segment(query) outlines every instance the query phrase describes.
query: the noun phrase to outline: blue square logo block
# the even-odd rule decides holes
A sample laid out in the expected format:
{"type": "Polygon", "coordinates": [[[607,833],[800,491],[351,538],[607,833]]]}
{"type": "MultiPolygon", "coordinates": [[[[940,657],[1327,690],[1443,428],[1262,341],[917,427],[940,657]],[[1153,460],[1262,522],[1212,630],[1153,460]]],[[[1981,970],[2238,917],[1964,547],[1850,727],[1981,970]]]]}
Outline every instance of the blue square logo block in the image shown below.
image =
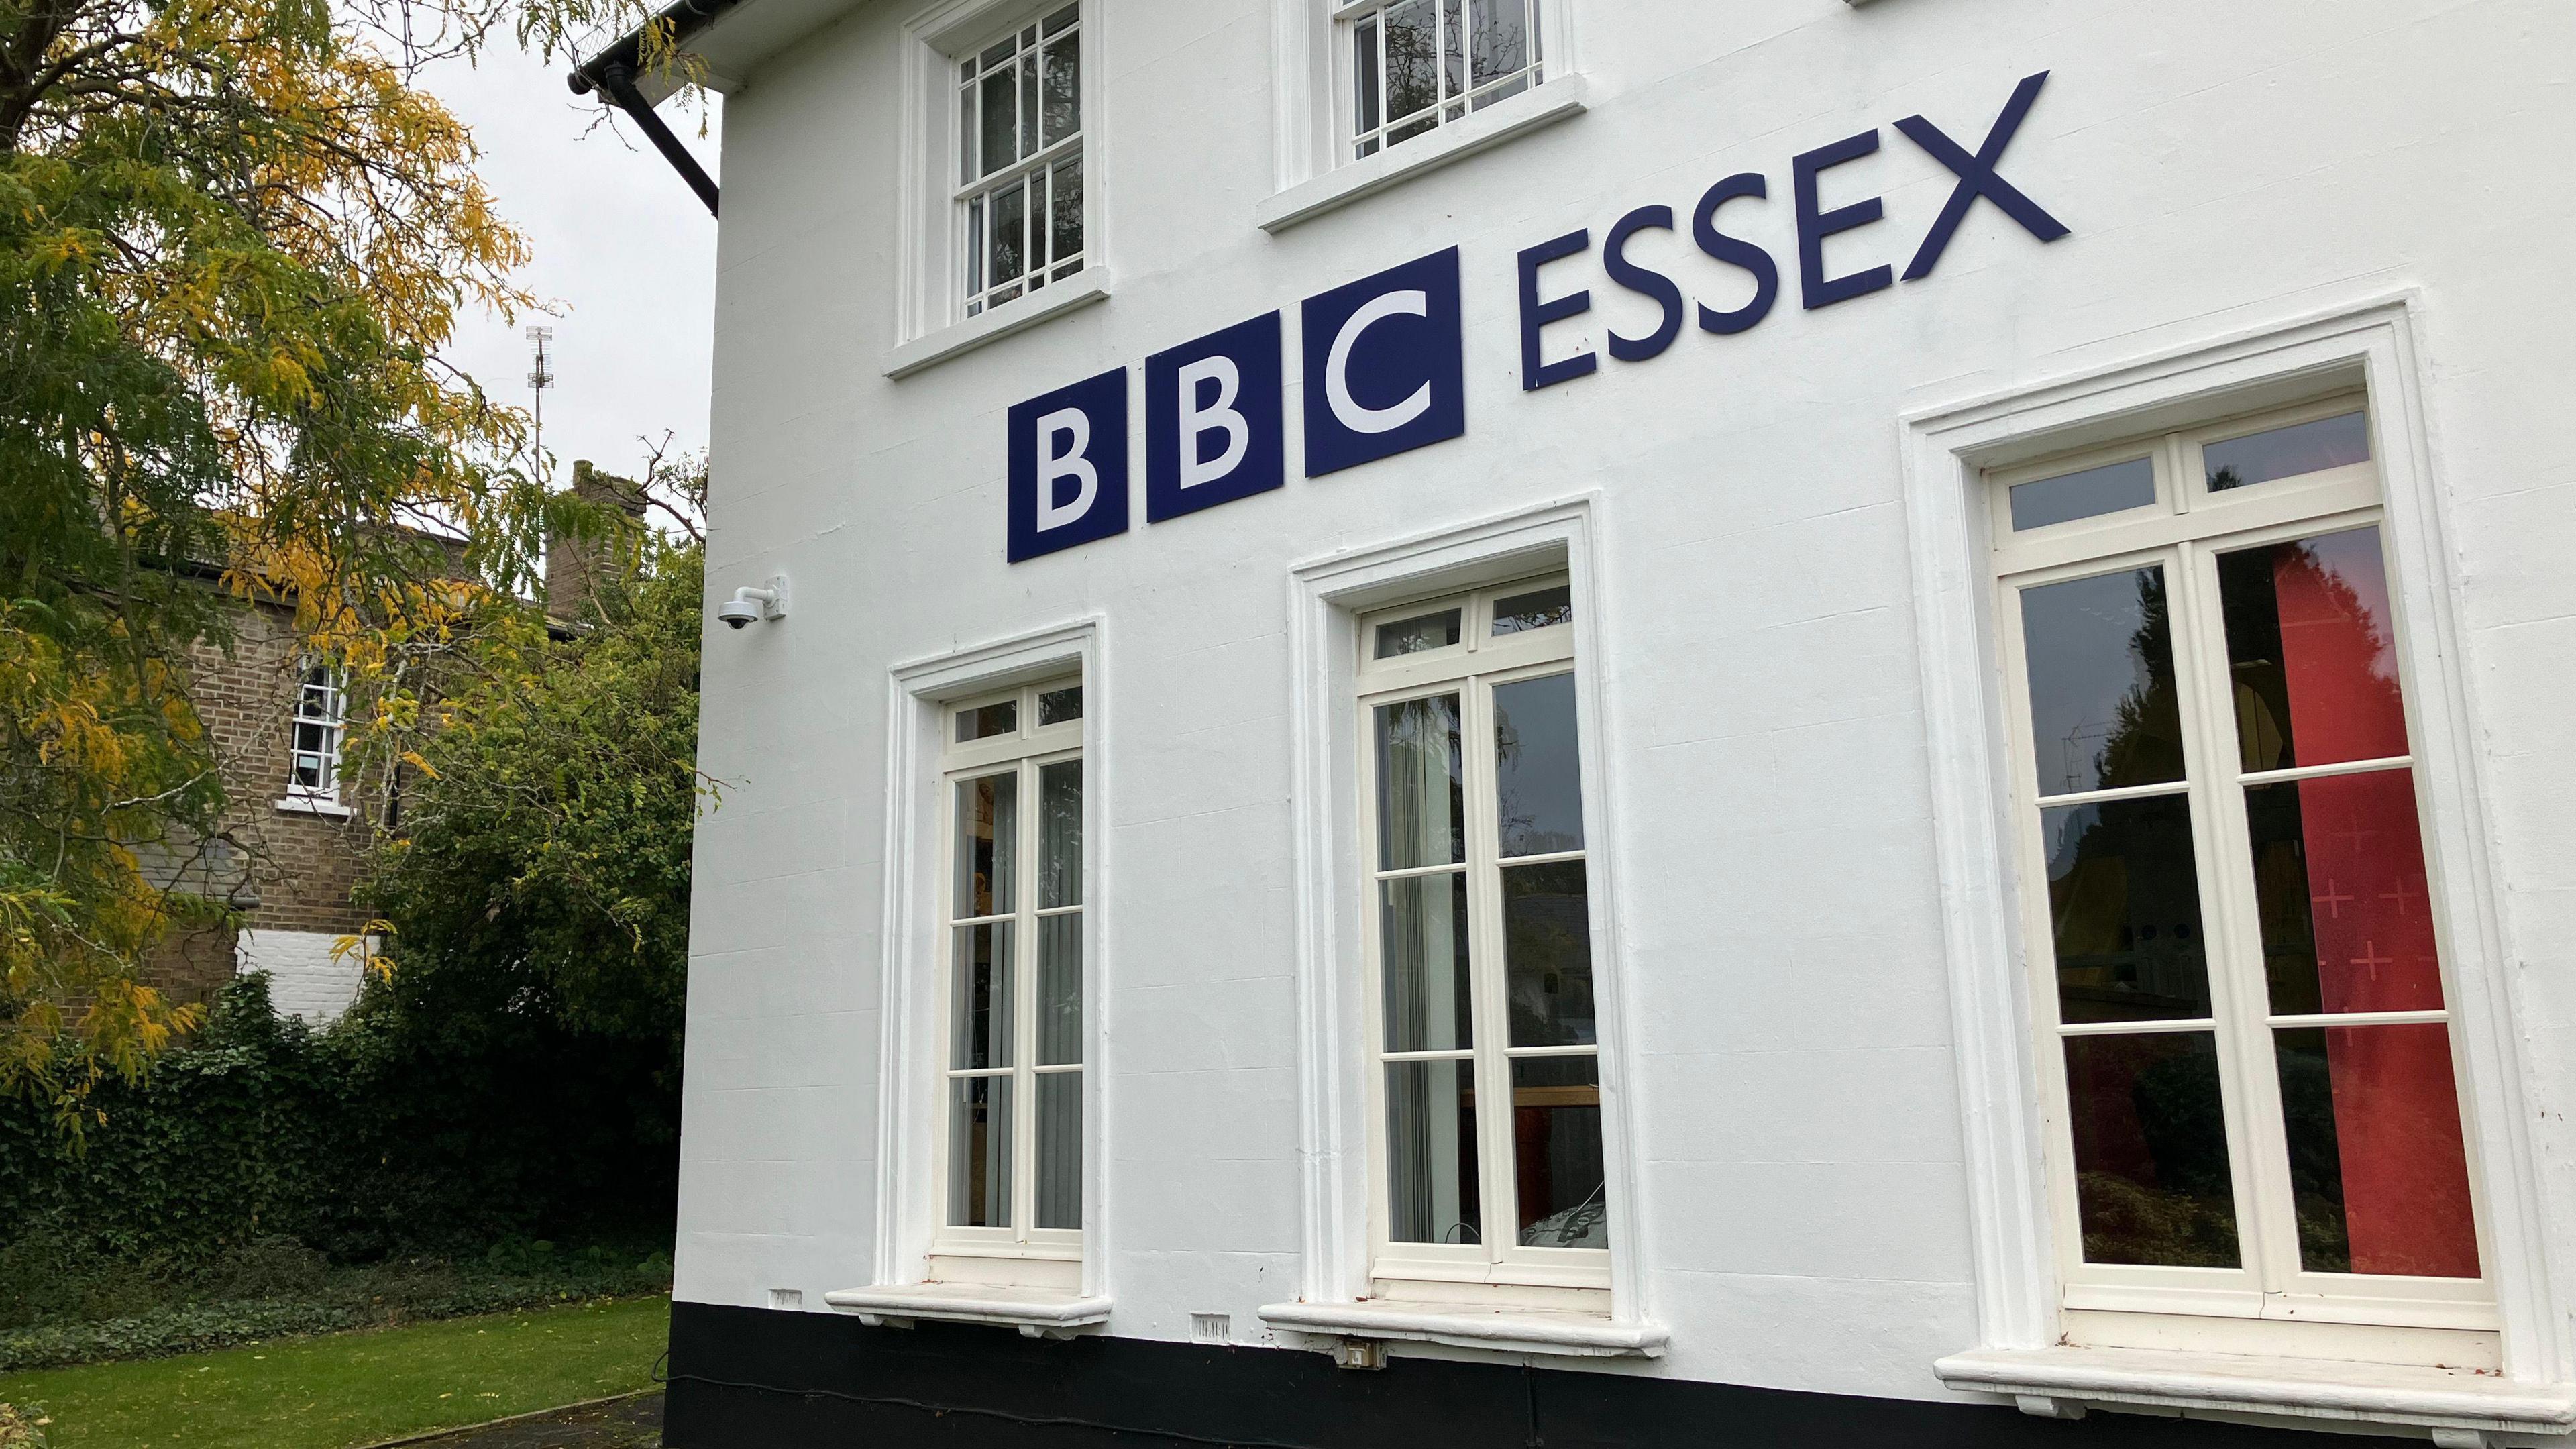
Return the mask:
{"type": "Polygon", "coordinates": [[[1148,358],[1146,369],[1148,440],[1146,498],[1148,521],[1158,522],[1284,486],[1284,418],[1281,314],[1276,311],[1148,358]]]}
{"type": "Polygon", "coordinates": [[[1129,524],[1128,374],[1122,367],[1016,405],[1008,410],[1008,559],[1014,563],[1125,532],[1129,524]]]}
{"type": "Polygon", "coordinates": [[[1316,477],[1460,436],[1465,426],[1459,251],[1454,247],[1308,299],[1302,309],[1307,476],[1316,477]]]}

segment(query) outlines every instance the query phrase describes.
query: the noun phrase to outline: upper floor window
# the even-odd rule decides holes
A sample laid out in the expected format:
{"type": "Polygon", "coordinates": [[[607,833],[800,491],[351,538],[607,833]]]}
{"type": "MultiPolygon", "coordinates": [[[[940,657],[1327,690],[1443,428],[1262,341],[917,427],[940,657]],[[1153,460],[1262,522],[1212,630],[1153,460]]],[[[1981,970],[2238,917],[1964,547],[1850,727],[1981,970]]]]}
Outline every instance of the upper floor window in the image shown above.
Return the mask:
{"type": "Polygon", "coordinates": [[[2311,1318],[2423,1329],[2492,1327],[2494,1298],[2480,1244],[2475,1168],[2464,1142],[2443,945],[2435,916],[2371,430],[2365,399],[2350,397],[1992,474],[1999,620],[2005,654],[2019,858],[2066,1300],[2077,1342],[2118,1342],[2107,1308],[2293,1322],[2311,1318]]]}
{"type": "Polygon", "coordinates": [[[943,759],[949,853],[944,890],[946,1017],[941,1107],[946,1147],[944,1206],[935,1254],[1010,1257],[1041,1278],[1046,1258],[1078,1262],[1081,1253],[1084,1132],[1084,789],[1082,684],[1070,678],[966,701],[947,709],[943,759]]]}
{"type": "Polygon", "coordinates": [[[301,673],[291,728],[290,796],[337,800],[342,742],[345,726],[344,677],[338,669],[326,664],[310,664],[301,673]]]}
{"type": "Polygon", "coordinates": [[[1541,10],[1549,0],[1360,0],[1338,6],[1335,13],[1350,95],[1348,133],[1351,159],[1366,158],[1527,90],[1543,81],[1541,10]]]}
{"type": "Polygon", "coordinates": [[[1050,11],[957,62],[959,149],[957,205],[964,316],[971,317],[1072,277],[1085,266],[1084,135],[1081,5],[1075,2],[1050,11]]]}
{"type": "Polygon", "coordinates": [[[1357,705],[1364,744],[1361,787],[1371,977],[1371,1093],[1379,1145],[1372,1278],[1608,1289],[1608,1212],[1570,586],[1564,578],[1529,580],[1361,618],[1357,705]]]}

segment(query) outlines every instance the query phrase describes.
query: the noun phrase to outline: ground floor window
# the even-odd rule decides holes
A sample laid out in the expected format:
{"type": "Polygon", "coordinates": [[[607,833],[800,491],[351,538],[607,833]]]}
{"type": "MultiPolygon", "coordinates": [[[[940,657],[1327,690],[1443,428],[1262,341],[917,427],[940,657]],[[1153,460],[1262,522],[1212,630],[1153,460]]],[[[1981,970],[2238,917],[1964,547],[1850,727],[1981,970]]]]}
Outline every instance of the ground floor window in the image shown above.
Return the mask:
{"type": "Polygon", "coordinates": [[[1367,881],[1376,1181],[1374,1277],[1606,1286],[1610,1240],[1570,586],[1563,577],[1529,579],[1361,617],[1357,678],[1367,881]]]}
{"type": "Polygon", "coordinates": [[[947,708],[942,768],[948,854],[943,873],[945,1021],[940,1107],[945,1170],[938,1253],[1079,1256],[1082,1238],[1085,1028],[1083,988],[1085,806],[1081,682],[1067,679],[976,697],[947,708]]]}
{"type": "Polygon", "coordinates": [[[2470,1327],[2493,1298],[2480,1245],[2477,1176],[2464,1140],[2441,938],[2432,896],[2372,436],[2366,400],[2352,396],[1993,474],[1997,613],[2006,678],[2019,871],[2050,1127],[2049,1145],[2068,1307],[2470,1327]]]}

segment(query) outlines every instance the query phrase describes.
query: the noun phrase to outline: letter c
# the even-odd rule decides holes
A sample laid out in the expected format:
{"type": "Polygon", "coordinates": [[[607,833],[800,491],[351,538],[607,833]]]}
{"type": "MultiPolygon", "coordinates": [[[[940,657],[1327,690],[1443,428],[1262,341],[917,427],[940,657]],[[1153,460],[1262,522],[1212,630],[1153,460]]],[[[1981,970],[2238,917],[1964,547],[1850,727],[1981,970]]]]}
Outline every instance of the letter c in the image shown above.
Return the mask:
{"type": "Polygon", "coordinates": [[[1089,513],[1099,493],[1099,472],[1086,455],[1091,438],[1091,423],[1087,413],[1078,407],[1068,407],[1042,416],[1035,422],[1042,453],[1037,489],[1035,531],[1044,532],[1078,521],[1089,513]],[[1071,477],[1080,481],[1072,502],[1059,506],[1056,501],[1058,480],[1071,477]],[[1073,440],[1069,449],[1059,452],[1056,446],[1058,437],[1067,435],[1073,440]]]}
{"type": "Polygon", "coordinates": [[[1344,323],[1329,352],[1325,376],[1327,399],[1334,417],[1345,428],[1360,434],[1383,434],[1420,419],[1432,406],[1432,387],[1427,381],[1405,400],[1385,409],[1363,407],[1350,393],[1348,375],[1351,352],[1362,334],[1372,325],[1393,315],[1429,316],[1428,294],[1421,290],[1401,290],[1380,295],[1362,306],[1344,323]]]}

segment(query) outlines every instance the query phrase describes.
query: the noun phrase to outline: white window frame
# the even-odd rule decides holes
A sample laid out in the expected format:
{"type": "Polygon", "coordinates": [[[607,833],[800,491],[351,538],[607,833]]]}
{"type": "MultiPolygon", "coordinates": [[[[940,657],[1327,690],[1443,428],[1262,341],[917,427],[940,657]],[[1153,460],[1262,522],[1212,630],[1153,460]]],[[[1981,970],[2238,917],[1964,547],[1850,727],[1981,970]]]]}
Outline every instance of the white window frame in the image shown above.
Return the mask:
{"type": "MultiPolygon", "coordinates": [[[[830,1306],[871,1318],[944,1318],[1018,1324],[1026,1331],[1060,1331],[1106,1320],[1109,1312],[1101,1180],[1108,1149],[1102,1106],[1107,1037],[1101,1026],[1110,851],[1098,828],[1111,759],[1106,744],[1100,620],[1086,619],[897,666],[889,676],[887,833],[881,1003],[875,1266],[872,1287],[827,1293],[830,1306]],[[953,745],[954,711],[960,704],[1079,680],[1084,686],[1083,719],[1034,742],[1055,758],[1078,749],[1084,762],[1085,830],[1082,891],[1084,1024],[1082,1230],[1035,1234],[1027,1246],[947,1227],[947,1128],[950,875],[953,871],[952,778],[1012,757],[1028,740],[986,741],[993,759],[953,745]]],[[[1035,1185],[1015,1162],[1015,1180],[1035,1185]]]]}
{"type": "Polygon", "coordinates": [[[1582,73],[1577,0],[1534,0],[1542,45],[1543,83],[1435,127],[1434,131],[1360,158],[1355,150],[1351,27],[1357,19],[1383,6],[1381,0],[1272,0],[1276,106],[1274,170],[1277,191],[1255,210],[1256,224],[1274,233],[1586,110],[1589,93],[1582,73]]]}
{"type": "MultiPolygon", "coordinates": [[[[1101,0],[1082,0],[1077,28],[1083,84],[1082,117],[1076,137],[1044,153],[1049,159],[1080,147],[1085,205],[1083,269],[969,316],[965,243],[969,197],[1004,184],[1001,173],[969,183],[962,179],[961,65],[965,59],[1062,9],[1063,0],[941,0],[914,13],[900,29],[903,108],[899,156],[898,312],[896,334],[883,371],[899,378],[1109,295],[1105,145],[1108,8],[1101,0]]],[[[1039,163],[1035,158],[1016,164],[1007,175],[1018,175],[1039,163]]]]}
{"type": "Polygon", "coordinates": [[[1330,0],[1334,25],[1335,89],[1344,100],[1336,134],[1342,146],[1337,160],[1360,161],[1392,147],[1435,138],[1442,127],[1455,125],[1511,96],[1497,95],[1519,83],[1522,91],[1538,89],[1548,79],[1548,42],[1553,34],[1547,0],[1430,0],[1435,14],[1433,67],[1435,88],[1443,92],[1429,109],[1433,128],[1400,142],[1390,139],[1401,123],[1409,126],[1421,113],[1398,117],[1387,115],[1386,27],[1380,22],[1374,32],[1376,97],[1380,110],[1374,129],[1361,126],[1359,81],[1363,68],[1357,41],[1362,27],[1379,20],[1386,12],[1416,0],[1330,0]],[[1445,5],[1462,4],[1461,21],[1471,32],[1476,14],[1497,3],[1525,3],[1537,29],[1535,55],[1512,74],[1480,83],[1466,75],[1467,89],[1454,97],[1446,94],[1449,33],[1445,5]]]}
{"type": "Polygon", "coordinates": [[[346,726],[346,672],[338,666],[307,659],[297,669],[295,702],[289,724],[289,764],[285,793],[288,800],[337,805],[340,801],[340,770],[346,726]],[[319,752],[300,749],[300,738],[306,725],[321,725],[326,745],[319,752]],[[310,755],[319,763],[319,783],[309,785],[297,779],[299,762],[310,755]],[[306,712],[316,688],[324,693],[326,712],[318,715],[306,712]]]}
{"type": "MultiPolygon", "coordinates": [[[[1000,1227],[956,1224],[949,1174],[941,1173],[939,1226],[932,1247],[934,1259],[1017,1259],[1026,1266],[1014,1279],[1058,1279],[1044,1286],[1077,1287],[1083,1231],[1036,1226],[1038,1077],[1086,1073],[1087,1063],[1038,1063],[1040,922],[1063,916],[1081,917],[1087,906],[1077,887],[1074,905],[1050,908],[1039,904],[1039,815],[1043,773],[1048,767],[1083,760],[1081,719],[1041,725],[1039,696],[1067,688],[1081,689],[1080,677],[1068,675],[946,704],[941,765],[942,839],[948,842],[950,867],[940,873],[940,919],[944,939],[940,1052],[956,1040],[954,939],[969,907],[955,898],[955,853],[960,843],[959,786],[973,780],[1010,775],[1016,782],[1013,876],[1017,896],[1012,910],[982,920],[1012,925],[1012,1064],[1002,1068],[964,1069],[942,1060],[937,1136],[941,1144],[953,1144],[956,1082],[978,1076],[1011,1081],[1011,1222],[1000,1227]],[[961,743],[958,723],[969,713],[1003,703],[1014,705],[1015,726],[1007,732],[961,743]],[[1049,1273],[1038,1264],[1076,1265],[1071,1271],[1049,1273]]],[[[1087,1000],[1084,1047],[1089,1040],[1087,1000]]]]}
{"type": "MultiPolygon", "coordinates": [[[[978,109],[984,77],[968,73],[984,54],[973,49],[950,58],[960,112],[952,141],[955,155],[953,203],[960,213],[952,222],[954,264],[960,271],[961,322],[1022,300],[1035,301],[1048,285],[1073,280],[1088,254],[1088,194],[1085,190],[1084,247],[1067,257],[1053,254],[1032,269],[1024,244],[1021,276],[999,283],[981,275],[991,252],[982,240],[996,223],[1001,195],[1044,176],[1048,207],[1023,210],[1023,238],[1051,233],[1054,176],[1068,161],[1081,168],[1092,89],[1088,71],[1079,71],[1081,90],[1072,133],[1048,143],[1038,132],[1043,116],[1021,116],[1019,131],[1037,138],[1039,149],[997,170],[964,177],[962,162],[979,143],[967,121],[967,113],[978,109]]],[[[1061,0],[1000,34],[986,49],[1012,46],[1011,66],[1035,56],[1041,98],[1053,51],[1070,33],[1079,59],[1087,8],[1098,0],[1061,0]],[[1069,10],[1074,19],[1048,31],[1069,10]]],[[[1028,86],[1013,83],[1015,107],[1023,112],[1030,102],[1028,86]]]]}
{"type": "MultiPolygon", "coordinates": [[[[1464,593],[1408,601],[1355,618],[1357,762],[1354,813],[1363,830],[1357,848],[1368,867],[1361,890],[1366,1072],[1371,1148],[1371,1286],[1377,1296],[1421,1298],[1447,1284],[1490,1283],[1541,1289],[1587,1290],[1605,1300],[1610,1286],[1609,1253],[1600,1249],[1521,1247],[1512,1226],[1517,1154],[1513,1111],[1478,1110],[1477,1151],[1483,1242],[1471,1246],[1398,1242],[1390,1234],[1386,1067],[1394,1060],[1462,1058],[1469,1060],[1479,1103],[1515,1102],[1510,1066],[1521,1059],[1599,1057],[1599,1047],[1518,1047],[1510,1045],[1500,872],[1505,867],[1584,861],[1588,913],[1593,836],[1573,851],[1502,858],[1494,809],[1492,692],[1514,682],[1575,673],[1573,621],[1497,637],[1492,632],[1493,607],[1499,599],[1572,584],[1563,572],[1512,579],[1464,593]],[[1473,1013],[1470,1049],[1390,1054],[1385,1045],[1379,880],[1424,872],[1379,870],[1374,713],[1381,706],[1452,694],[1460,700],[1473,1013]],[[1461,614],[1461,641],[1448,647],[1378,660],[1370,644],[1377,626],[1454,609],[1461,614]]],[[[1570,1292],[1565,1301],[1608,1311],[1570,1292]]],[[[1584,732],[1578,700],[1578,742],[1584,732]]]]}
{"type": "MultiPolygon", "coordinates": [[[[2452,1024],[2448,932],[2435,921],[2446,1006],[2432,1011],[2344,1013],[2294,1021],[2273,1015],[2261,969],[2263,949],[2248,877],[2244,787],[2403,765],[2421,791],[2412,756],[2241,774],[2232,748],[2237,729],[2218,599],[2217,559],[2222,552],[2367,527],[2386,534],[2377,460],[2219,493],[2206,489],[2199,455],[2203,443],[2367,410],[2365,394],[2345,393],[1988,473],[2007,756],[2015,806],[2012,825],[2043,1106],[2049,1189],[2067,1334],[2076,1344],[2153,1345],[2171,1333],[2134,1315],[2203,1315],[2234,1319],[2238,1338],[2293,1351],[2311,1322],[2370,1326],[2381,1349],[2429,1362],[2492,1364],[2492,1345],[2454,1333],[2406,1333],[2405,1329],[2490,1331],[2497,1325],[2484,1211],[2475,1212],[2482,1275],[2474,1280],[2315,1273],[2301,1269],[2272,1035],[2291,1025],[2452,1024]],[[2210,1032],[2219,1058],[2234,1195],[2241,1266],[2234,1270],[2089,1263],[2082,1250],[2061,1036],[2112,1034],[2117,1028],[2059,1025],[2041,810],[2101,797],[2132,798],[2141,789],[2053,794],[2039,790],[2017,597],[2023,587],[2159,566],[2178,605],[2171,638],[2189,763],[2183,789],[2151,792],[2191,802],[2214,1024],[2156,1022],[2153,1034],[2210,1032]],[[2143,455],[2157,475],[2154,506],[2015,532],[2004,501],[2011,487],[2143,455]]],[[[2412,739],[2420,706],[2415,681],[2400,660],[2400,686],[2412,739]]],[[[2472,1204],[2485,1197],[2476,1142],[2464,1142],[2472,1204]]],[[[2392,599],[2403,598],[2391,566],[2392,599]]]]}
{"type": "Polygon", "coordinates": [[[1302,564],[1291,572],[1299,918],[1301,1180],[1305,1198],[1299,1300],[1262,1308],[1264,1321],[1297,1334],[1354,1334],[1542,1354],[1661,1354],[1669,1336],[1651,1317],[1639,1268],[1638,1164],[1625,1106],[1627,1028],[1620,985],[1615,760],[1604,744],[1615,728],[1601,648],[1602,576],[1596,554],[1596,498],[1590,493],[1302,564]],[[1368,916],[1375,855],[1359,847],[1372,816],[1360,807],[1361,687],[1357,618],[1406,603],[1549,574],[1568,578],[1573,595],[1572,660],[1576,686],[1609,1234],[1608,1266],[1607,1289],[1491,1280],[1535,1275],[1464,1272],[1465,1281],[1373,1278],[1382,1177],[1370,1076],[1377,1060],[1368,916]],[[1381,1299],[1380,1283],[1407,1296],[1381,1299]]]}
{"type": "Polygon", "coordinates": [[[2543,1260],[2547,1211],[2522,1126],[2529,1108],[2483,824],[2474,691],[2460,661],[2442,496],[2432,482],[2414,296],[2400,293],[2286,321],[2253,321],[2202,344],[1909,416],[1902,423],[1905,489],[1948,958],[1976,1256],[1980,1344],[1935,1366],[1952,1385],[2014,1393],[2031,1412],[2055,1412],[2055,1395],[2137,1404],[2435,1425],[2517,1422],[2527,1403],[2464,1412],[2469,1395],[2382,1365],[2360,1382],[2334,1361],[2378,1357],[2385,1343],[2355,1341],[2343,1325],[2324,1324],[2292,1346],[2240,1319],[2193,1316],[2175,1344],[2245,1355],[2227,1375],[2204,1374],[2155,1344],[2072,1363],[2064,1335],[2062,1256],[2052,1208],[2028,963],[2038,951],[2018,898],[2003,662],[1997,650],[1987,472],[2124,438],[2199,428],[2218,418],[2358,391],[2370,399],[2399,654],[2408,686],[2426,853],[2441,927],[2466,1147],[2483,1189],[2482,1263],[2495,1290],[2501,1375],[2478,1383],[2499,1393],[2576,1378],[2543,1260]]]}

